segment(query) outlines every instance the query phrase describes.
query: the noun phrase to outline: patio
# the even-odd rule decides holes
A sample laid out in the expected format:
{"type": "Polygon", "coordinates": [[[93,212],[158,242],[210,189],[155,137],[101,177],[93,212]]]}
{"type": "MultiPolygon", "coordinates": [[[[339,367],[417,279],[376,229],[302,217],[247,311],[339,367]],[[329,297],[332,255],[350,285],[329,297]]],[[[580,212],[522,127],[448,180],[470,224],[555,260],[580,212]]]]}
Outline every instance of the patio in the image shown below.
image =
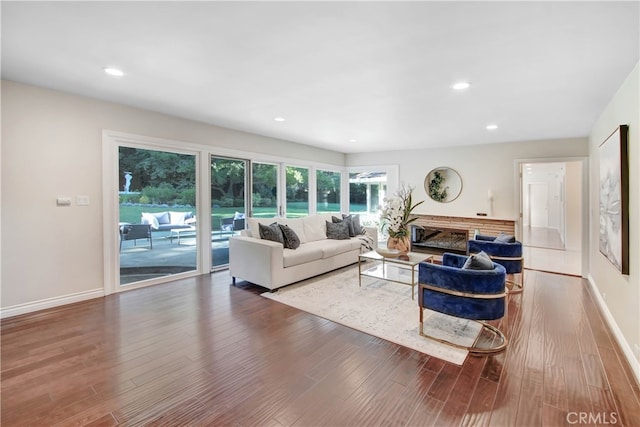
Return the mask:
{"type": "MultiPolygon", "coordinates": [[[[196,239],[194,230],[182,230],[179,238],[169,231],[152,232],[153,247],[151,250],[148,239],[139,239],[135,241],[123,241],[120,253],[120,283],[124,284],[194,270],[196,266],[196,239]]],[[[227,232],[213,231],[211,241],[213,266],[219,266],[228,264],[228,241],[233,232],[227,232]]]]}

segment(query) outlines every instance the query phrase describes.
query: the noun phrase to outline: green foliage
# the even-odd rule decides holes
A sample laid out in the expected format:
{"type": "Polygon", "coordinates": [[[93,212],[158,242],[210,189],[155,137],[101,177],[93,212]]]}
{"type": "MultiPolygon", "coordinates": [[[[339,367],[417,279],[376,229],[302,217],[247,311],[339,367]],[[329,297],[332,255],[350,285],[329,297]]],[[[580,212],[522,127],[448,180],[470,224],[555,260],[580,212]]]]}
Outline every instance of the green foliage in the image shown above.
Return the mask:
{"type": "Polygon", "coordinates": [[[189,189],[185,189],[181,191],[177,199],[176,198],[176,203],[179,204],[193,206],[197,205],[196,204],[196,190],[195,188],[191,188],[189,189]]]}
{"type": "Polygon", "coordinates": [[[317,177],[317,203],[339,203],[340,199],[340,187],[341,175],[339,172],[325,171],[319,170],[316,175],[317,177]]]}
{"type": "Polygon", "coordinates": [[[170,204],[174,203],[177,198],[179,194],[173,186],[169,182],[165,182],[156,187],[151,186],[145,187],[142,191],[143,196],[145,196],[149,199],[151,203],[156,204],[170,204]]]}
{"type": "Polygon", "coordinates": [[[308,200],[308,169],[289,166],[286,166],[286,184],[287,200],[292,201],[303,202],[308,200]]]}
{"type": "Polygon", "coordinates": [[[132,175],[130,186],[130,191],[141,191],[147,187],[159,187],[162,183],[171,182],[177,190],[181,190],[195,187],[196,168],[194,155],[183,154],[127,147],[119,147],[119,162],[120,178],[119,189],[123,190],[125,182],[124,173],[129,171],[132,175]]]}
{"type": "Polygon", "coordinates": [[[429,194],[432,199],[436,201],[442,201],[446,200],[448,193],[448,187],[441,188],[445,181],[445,180],[440,171],[435,171],[432,179],[429,184],[429,194]]]}

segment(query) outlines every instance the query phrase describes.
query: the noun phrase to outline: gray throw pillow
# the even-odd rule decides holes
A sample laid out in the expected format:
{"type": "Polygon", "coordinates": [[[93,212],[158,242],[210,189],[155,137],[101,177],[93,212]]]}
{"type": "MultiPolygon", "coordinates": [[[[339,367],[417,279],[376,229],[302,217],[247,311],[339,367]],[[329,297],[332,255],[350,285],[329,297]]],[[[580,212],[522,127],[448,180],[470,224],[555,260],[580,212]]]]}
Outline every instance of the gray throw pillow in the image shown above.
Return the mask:
{"type": "Polygon", "coordinates": [[[350,239],[348,226],[347,222],[343,221],[336,223],[326,221],[327,233],[326,231],[327,238],[331,239],[340,240],[350,239]]]}
{"type": "Polygon", "coordinates": [[[347,218],[341,219],[334,216],[332,216],[332,222],[335,223],[341,223],[343,222],[347,224],[348,229],[349,237],[355,237],[355,235],[351,218],[347,218]]]}
{"type": "Polygon", "coordinates": [[[278,224],[275,222],[267,226],[259,223],[259,230],[260,238],[263,239],[278,242],[284,245],[284,238],[281,230],[278,224]]]}
{"type": "Polygon", "coordinates": [[[496,237],[494,241],[494,242],[499,243],[515,243],[516,241],[515,237],[514,236],[503,233],[502,233],[496,237]]]}
{"type": "Polygon", "coordinates": [[[482,250],[480,253],[469,256],[462,268],[464,269],[483,270],[493,270],[494,268],[493,263],[489,256],[482,250]]]}
{"type": "Polygon", "coordinates": [[[343,219],[345,219],[350,218],[352,227],[353,227],[353,237],[355,236],[364,234],[364,229],[361,225],[360,220],[360,218],[358,214],[352,214],[350,215],[342,214],[343,219]]]}
{"type": "Polygon", "coordinates": [[[280,229],[282,233],[284,241],[284,247],[291,249],[297,249],[300,245],[300,240],[296,233],[287,225],[279,224],[280,229]]]}

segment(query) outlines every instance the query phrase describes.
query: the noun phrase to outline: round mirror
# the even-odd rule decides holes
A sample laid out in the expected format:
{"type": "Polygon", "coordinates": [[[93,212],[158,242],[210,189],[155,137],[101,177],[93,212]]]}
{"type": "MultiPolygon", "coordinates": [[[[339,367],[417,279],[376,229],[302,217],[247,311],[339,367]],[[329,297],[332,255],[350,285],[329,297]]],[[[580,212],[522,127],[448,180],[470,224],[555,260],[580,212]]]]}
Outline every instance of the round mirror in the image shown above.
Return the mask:
{"type": "Polygon", "coordinates": [[[426,192],[431,199],[435,201],[445,203],[453,201],[460,195],[462,188],[462,181],[460,176],[455,170],[448,167],[439,167],[430,171],[427,175],[425,179],[424,185],[426,192]]]}

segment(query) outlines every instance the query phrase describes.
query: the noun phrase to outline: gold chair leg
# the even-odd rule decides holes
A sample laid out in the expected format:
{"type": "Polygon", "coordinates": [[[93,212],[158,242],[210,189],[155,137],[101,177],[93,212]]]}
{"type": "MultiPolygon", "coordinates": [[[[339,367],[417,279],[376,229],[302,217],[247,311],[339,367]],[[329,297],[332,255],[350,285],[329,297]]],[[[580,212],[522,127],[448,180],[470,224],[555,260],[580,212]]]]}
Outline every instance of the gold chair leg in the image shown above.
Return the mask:
{"type": "Polygon", "coordinates": [[[506,282],[507,289],[507,293],[512,294],[517,294],[523,292],[524,280],[524,269],[522,269],[521,273],[516,273],[520,275],[520,281],[516,280],[516,274],[511,275],[514,279],[508,279],[504,282],[506,282]]]}

